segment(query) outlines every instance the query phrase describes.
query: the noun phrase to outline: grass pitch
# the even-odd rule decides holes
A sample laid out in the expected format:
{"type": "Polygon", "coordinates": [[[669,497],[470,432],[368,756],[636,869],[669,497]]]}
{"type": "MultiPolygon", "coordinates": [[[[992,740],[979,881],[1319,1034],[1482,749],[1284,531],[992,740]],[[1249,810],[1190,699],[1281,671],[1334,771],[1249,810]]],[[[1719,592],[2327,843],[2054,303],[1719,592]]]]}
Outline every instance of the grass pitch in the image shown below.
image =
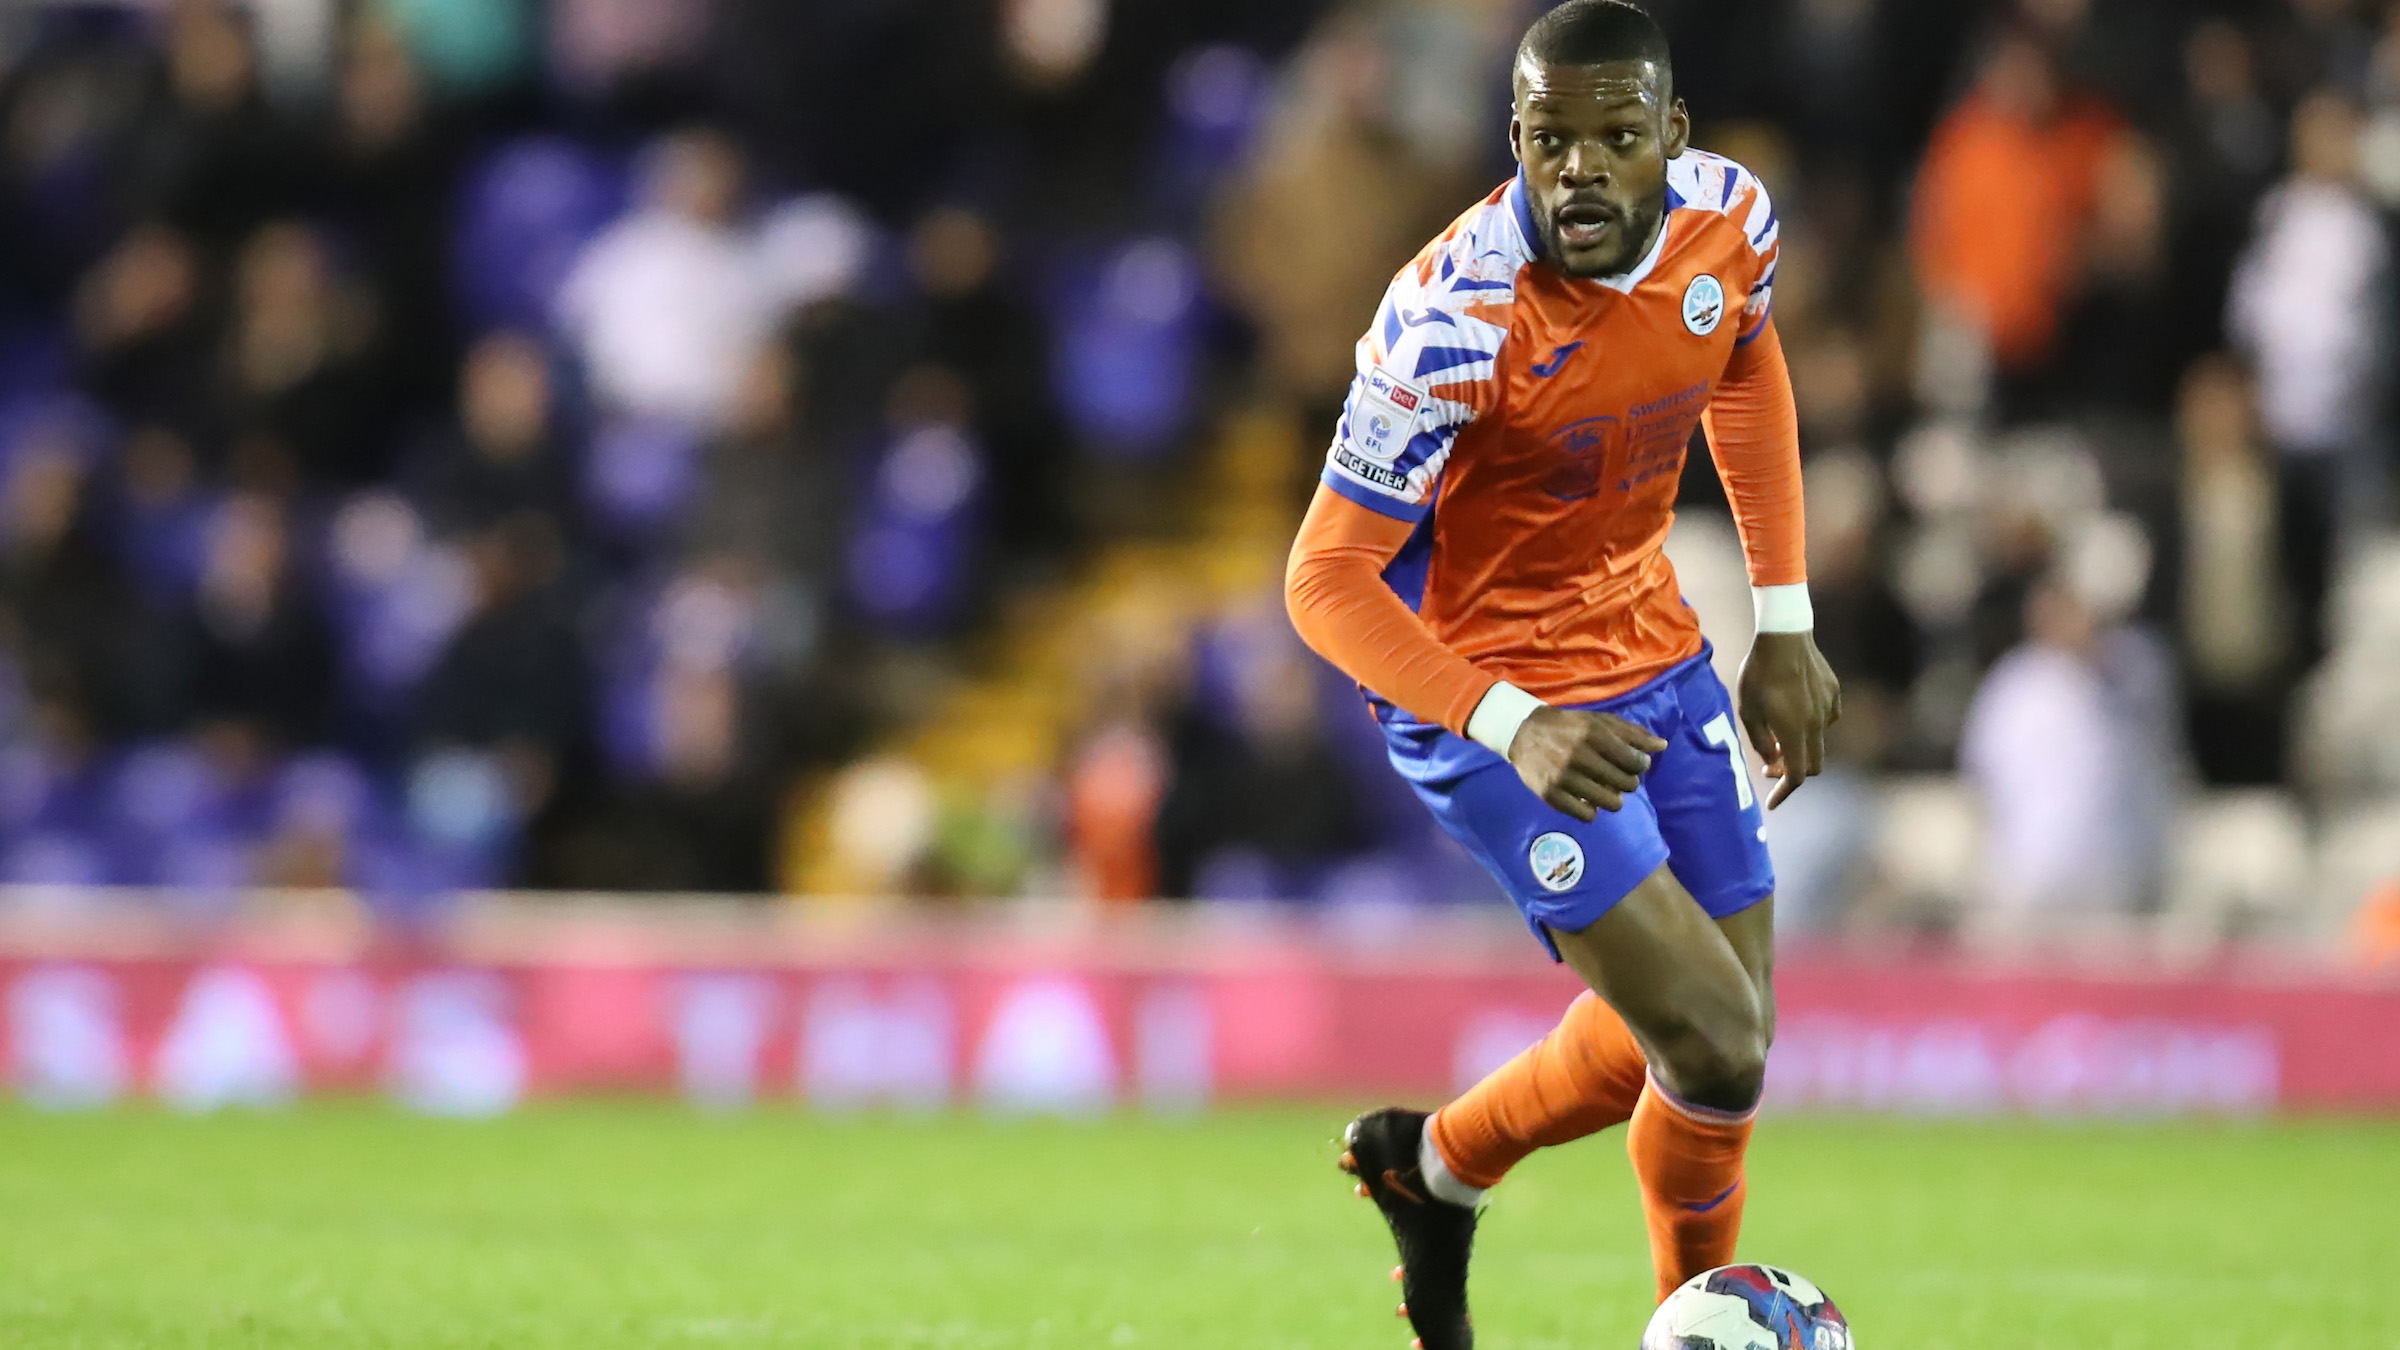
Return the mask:
{"type": "MultiPolygon", "coordinates": [[[[1186,1121],[995,1122],[975,1117],[820,1119],[777,1108],[713,1119],[665,1105],[576,1104],[480,1123],[428,1121],[360,1104],[307,1106],[285,1114],[181,1118],[150,1111],[58,1116],[0,1107],[0,1346],[641,1346],[1347,1348],[1405,1346],[1382,1228],[1332,1167],[1342,1108],[1245,1111],[1186,1121]]],[[[2400,1348],[2400,1124],[2080,1126],[1780,1119],[1761,1126],[1743,1255],[1797,1267],[1836,1294],[1870,1350],[2400,1348]]],[[[1649,1307],[1649,1275],[1620,1137],[1535,1157],[1508,1183],[1486,1221],[1473,1289],[1483,1350],[1632,1350],[1649,1307]]]]}

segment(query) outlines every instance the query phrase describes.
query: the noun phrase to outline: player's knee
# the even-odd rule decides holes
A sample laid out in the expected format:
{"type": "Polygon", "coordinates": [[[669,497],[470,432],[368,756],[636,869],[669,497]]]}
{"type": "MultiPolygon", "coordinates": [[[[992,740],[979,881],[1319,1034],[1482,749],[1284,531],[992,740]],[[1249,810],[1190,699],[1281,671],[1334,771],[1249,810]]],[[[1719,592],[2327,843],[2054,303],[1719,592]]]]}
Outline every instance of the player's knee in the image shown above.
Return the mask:
{"type": "Polygon", "coordinates": [[[1747,1110],[1757,1102],[1762,1092],[1769,1039],[1768,1028],[1754,1001],[1744,1000],[1712,1016],[1688,1019],[1661,1038],[1658,1046],[1671,1087],[1679,1096],[1700,1106],[1733,1111],[1747,1110]]]}
{"type": "Polygon", "coordinates": [[[1756,1027],[1729,1034],[1712,1042],[1688,1089],[1687,1098],[1697,1104],[1723,1110],[1742,1111],[1756,1105],[1763,1091],[1767,1049],[1764,1036],[1756,1027]]]}

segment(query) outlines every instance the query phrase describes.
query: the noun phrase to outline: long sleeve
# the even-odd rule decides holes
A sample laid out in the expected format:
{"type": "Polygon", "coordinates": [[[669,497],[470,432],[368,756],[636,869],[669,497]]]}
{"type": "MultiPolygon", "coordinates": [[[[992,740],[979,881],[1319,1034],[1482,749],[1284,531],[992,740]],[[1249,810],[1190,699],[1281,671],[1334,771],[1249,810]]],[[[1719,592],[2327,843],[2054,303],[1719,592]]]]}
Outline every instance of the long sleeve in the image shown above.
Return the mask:
{"type": "Polygon", "coordinates": [[[1382,579],[1382,572],[1412,534],[1414,525],[1365,507],[1322,485],[1317,490],[1287,564],[1286,605],[1296,631],[1311,648],[1361,684],[1419,718],[1464,734],[1478,705],[1498,681],[1443,645],[1382,579]]]}
{"type": "Polygon", "coordinates": [[[1806,581],[1805,532],[1797,419],[1786,361],[1771,319],[1737,349],[1704,417],[1707,439],[1729,499],[1743,546],[1750,580],[1754,587],[1792,586],[1806,581]]]}

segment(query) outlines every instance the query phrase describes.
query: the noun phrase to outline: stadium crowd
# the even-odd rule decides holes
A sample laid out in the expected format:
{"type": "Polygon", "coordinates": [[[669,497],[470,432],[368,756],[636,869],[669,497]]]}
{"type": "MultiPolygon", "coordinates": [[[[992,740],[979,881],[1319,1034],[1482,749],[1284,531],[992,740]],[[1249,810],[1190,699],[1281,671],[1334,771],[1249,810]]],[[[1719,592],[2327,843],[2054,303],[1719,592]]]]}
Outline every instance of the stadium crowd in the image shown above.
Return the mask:
{"type": "MultiPolygon", "coordinates": [[[[1179,540],[1187,560],[1289,537],[1384,281],[1454,214],[1505,176],[1506,55],[1528,0],[1142,5],[1096,0],[358,0],[50,0],[0,16],[0,882],[159,885],[204,908],[242,884],[354,885],[397,914],[458,888],[846,890],[1308,899],[1369,906],[1477,895],[1474,874],[1389,781],[1355,696],[1296,647],[1260,574],[1190,604],[1156,582],[1092,589],[1179,540]],[[1081,635],[1066,685],[977,701],[1024,633],[1081,635]],[[1012,754],[951,754],[933,708],[1049,722],[1012,754]],[[1267,501],[1265,529],[1226,527],[1237,482],[1267,501]]],[[[2400,206],[2400,8],[2355,0],[1656,0],[1704,146],[1750,164],[1776,195],[1786,242],[1776,301],[1804,424],[1818,640],[1845,682],[1835,767],[1774,820],[1787,913],[1805,925],[1974,923],[2168,909],[2235,926],[2252,910],[2347,908],[2400,873],[2400,563],[2392,552],[2393,211],[2400,206]]],[[[1744,642],[1740,563],[1705,454],[1694,453],[1674,553],[1726,660],[1744,642]]]]}

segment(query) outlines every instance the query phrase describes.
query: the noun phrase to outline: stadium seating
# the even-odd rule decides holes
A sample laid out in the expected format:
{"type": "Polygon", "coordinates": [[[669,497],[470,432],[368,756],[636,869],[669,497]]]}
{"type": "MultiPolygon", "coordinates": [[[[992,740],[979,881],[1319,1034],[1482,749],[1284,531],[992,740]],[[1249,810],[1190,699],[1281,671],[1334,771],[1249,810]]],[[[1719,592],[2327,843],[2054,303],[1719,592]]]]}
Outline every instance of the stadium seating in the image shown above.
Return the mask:
{"type": "Polygon", "coordinates": [[[2314,888],[2313,851],[2306,819],[2290,794],[2271,789],[2218,791],[2191,799],[2180,812],[2172,837],[2165,901],[2167,930],[2172,942],[2199,945],[2260,930],[2287,930],[2310,914],[2314,888]]]}
{"type": "Polygon", "coordinates": [[[1885,783],[1880,811],[1870,848],[1871,862],[1884,902],[1906,913],[1951,915],[1973,896],[1980,859],[1980,823],[1973,797],[1958,780],[1937,776],[1903,776],[1885,783]]]}
{"type": "Polygon", "coordinates": [[[2316,895],[2318,928],[2336,933],[2369,894],[2400,879],[2400,795],[2340,808],[2330,814],[2320,835],[2316,895]]]}

